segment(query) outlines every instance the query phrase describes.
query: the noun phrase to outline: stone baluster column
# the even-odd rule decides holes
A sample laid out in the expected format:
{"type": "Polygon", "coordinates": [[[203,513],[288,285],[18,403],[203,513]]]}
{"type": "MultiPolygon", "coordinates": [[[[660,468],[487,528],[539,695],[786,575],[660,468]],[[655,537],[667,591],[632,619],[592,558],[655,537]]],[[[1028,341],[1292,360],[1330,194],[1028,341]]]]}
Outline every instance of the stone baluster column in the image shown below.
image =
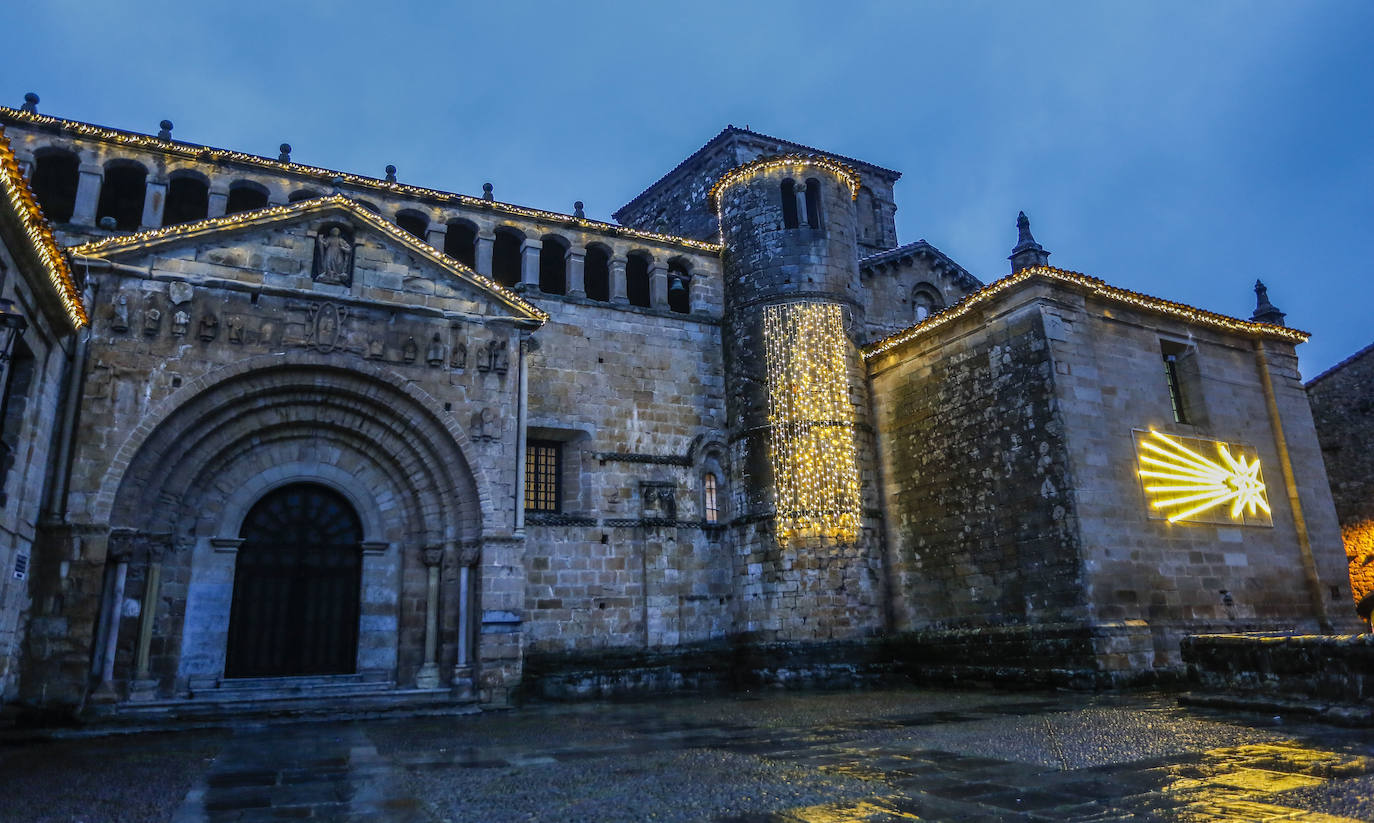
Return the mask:
{"type": "Polygon", "coordinates": [[[535,239],[526,238],[521,245],[521,284],[524,289],[537,291],[539,286],[540,253],[542,248],[542,241],[535,239]]]}
{"type": "Polygon", "coordinates": [[[585,279],[584,275],[585,263],[585,251],[577,250],[570,247],[565,258],[567,277],[567,292],[570,296],[585,297],[585,279]]]}
{"type": "Polygon", "coordinates": [[[141,222],[142,228],[157,228],[162,226],[167,189],[167,181],[155,181],[150,179],[145,182],[145,199],[141,222]]]}
{"type": "Polygon", "coordinates": [[[610,259],[610,292],[611,302],[622,304],[628,303],[626,266],[627,268],[627,258],[617,256],[610,259]]]}
{"type": "Polygon", "coordinates": [[[100,166],[81,164],[72,220],[73,224],[92,226],[96,224],[97,212],[103,178],[103,171],[100,166]]]}
{"type": "Polygon", "coordinates": [[[806,184],[801,181],[797,181],[794,191],[796,203],[798,221],[798,225],[802,227],[809,227],[809,222],[805,196],[806,188],[806,184]]]}
{"type": "Polygon", "coordinates": [[[494,231],[482,229],[476,237],[475,258],[475,268],[478,273],[488,277],[492,277],[492,262],[495,238],[494,231]]]}
{"type": "Polygon", "coordinates": [[[439,680],[437,664],[438,634],[439,584],[443,550],[437,546],[423,549],[422,559],[427,571],[426,621],[425,626],[425,653],[424,662],[416,678],[416,689],[434,689],[439,687],[439,680]]]}
{"type": "Polygon", "coordinates": [[[90,698],[97,702],[114,702],[119,699],[113,681],[114,669],[118,646],[120,625],[123,612],[123,602],[129,562],[133,552],[133,532],[115,532],[110,535],[107,544],[107,558],[116,562],[115,573],[110,600],[106,605],[107,633],[103,655],[100,681],[90,698]]]}
{"type": "Polygon", "coordinates": [[[667,292],[668,286],[667,267],[664,262],[655,260],[652,265],[649,272],[650,298],[650,305],[655,309],[668,310],[667,292]]]}
{"type": "Polygon", "coordinates": [[[207,217],[212,218],[224,216],[227,211],[227,203],[229,196],[228,188],[218,188],[212,187],[209,192],[208,197],[208,202],[207,217]]]}
{"type": "Polygon", "coordinates": [[[480,558],[480,547],[476,542],[461,545],[458,553],[459,563],[458,643],[456,663],[452,681],[455,697],[464,699],[473,697],[473,677],[471,639],[473,635],[472,610],[472,572],[480,558]]]}

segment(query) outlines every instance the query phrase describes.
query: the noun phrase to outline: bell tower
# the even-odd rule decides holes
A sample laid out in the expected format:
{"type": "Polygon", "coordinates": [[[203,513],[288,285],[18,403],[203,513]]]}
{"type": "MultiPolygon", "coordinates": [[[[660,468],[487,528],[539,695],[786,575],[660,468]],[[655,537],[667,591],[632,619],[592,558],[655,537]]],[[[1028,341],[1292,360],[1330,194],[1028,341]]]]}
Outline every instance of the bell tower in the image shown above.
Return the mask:
{"type": "Polygon", "coordinates": [[[878,497],[868,384],[855,336],[864,323],[857,258],[855,197],[859,188],[858,172],[826,156],[789,155],[759,159],[726,172],[711,190],[721,230],[726,313],[723,332],[731,451],[736,483],[734,548],[739,630],[752,639],[798,641],[854,638],[881,629],[881,530],[876,519],[878,497]]]}

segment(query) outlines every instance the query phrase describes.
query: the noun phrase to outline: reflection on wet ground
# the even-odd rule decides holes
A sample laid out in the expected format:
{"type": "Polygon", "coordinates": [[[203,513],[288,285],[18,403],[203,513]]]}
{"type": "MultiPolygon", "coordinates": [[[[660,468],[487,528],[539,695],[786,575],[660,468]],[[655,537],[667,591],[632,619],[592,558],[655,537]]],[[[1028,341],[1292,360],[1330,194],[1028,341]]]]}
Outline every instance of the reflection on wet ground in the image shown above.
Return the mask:
{"type": "Polygon", "coordinates": [[[723,698],[679,698],[651,703],[545,706],[474,716],[367,722],[245,726],[230,733],[206,732],[46,743],[0,749],[0,818],[7,820],[96,820],[252,821],[294,819],[430,821],[717,821],[721,823],[833,823],[905,821],[1374,821],[1374,732],[1179,707],[1164,694],[1098,695],[893,690],[855,693],[749,695],[723,698]]]}

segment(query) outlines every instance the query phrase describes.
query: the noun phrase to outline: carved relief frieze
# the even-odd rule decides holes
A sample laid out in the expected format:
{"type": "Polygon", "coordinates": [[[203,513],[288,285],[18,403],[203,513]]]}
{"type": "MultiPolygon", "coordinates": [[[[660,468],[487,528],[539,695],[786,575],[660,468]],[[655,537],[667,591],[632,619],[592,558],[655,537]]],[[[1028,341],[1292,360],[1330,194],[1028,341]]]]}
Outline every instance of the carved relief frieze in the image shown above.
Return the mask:
{"type": "Polygon", "coordinates": [[[126,333],[129,329],[129,312],[127,295],[120,293],[113,302],[113,306],[110,326],[112,330],[118,333],[126,333]]]}
{"type": "Polygon", "coordinates": [[[162,313],[155,297],[150,295],[145,302],[142,324],[144,336],[155,337],[160,333],[162,313]]]}

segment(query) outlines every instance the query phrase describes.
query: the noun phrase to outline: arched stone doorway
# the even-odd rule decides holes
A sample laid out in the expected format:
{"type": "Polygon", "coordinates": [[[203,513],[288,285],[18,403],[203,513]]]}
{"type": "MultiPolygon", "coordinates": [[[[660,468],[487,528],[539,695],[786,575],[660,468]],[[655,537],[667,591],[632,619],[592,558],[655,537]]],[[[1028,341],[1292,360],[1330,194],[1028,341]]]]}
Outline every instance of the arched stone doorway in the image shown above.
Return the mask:
{"type": "Polygon", "coordinates": [[[343,496],[317,483],[296,483],[271,491],[252,506],[240,531],[241,545],[237,553],[224,675],[229,678],[353,673],[356,669],[363,530],[357,514],[343,496]]]}

